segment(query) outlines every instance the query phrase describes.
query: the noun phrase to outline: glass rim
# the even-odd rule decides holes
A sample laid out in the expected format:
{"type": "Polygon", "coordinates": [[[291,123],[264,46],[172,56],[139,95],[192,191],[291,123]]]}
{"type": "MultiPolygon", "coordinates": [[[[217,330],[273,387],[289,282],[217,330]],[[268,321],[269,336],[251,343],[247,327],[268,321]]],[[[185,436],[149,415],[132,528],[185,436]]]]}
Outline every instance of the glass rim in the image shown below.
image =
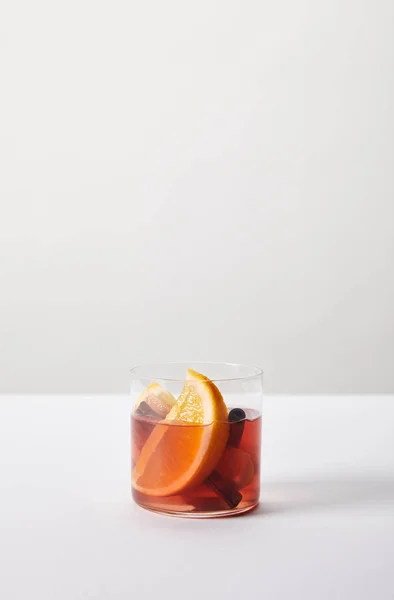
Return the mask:
{"type": "Polygon", "coordinates": [[[264,373],[262,369],[256,365],[252,364],[228,362],[210,361],[167,361],[169,362],[144,363],[138,364],[132,367],[129,371],[136,379],[149,379],[180,383],[184,383],[185,377],[181,378],[177,377],[167,377],[155,376],[154,372],[154,368],[163,367],[174,367],[183,365],[186,369],[191,368],[197,364],[202,365],[206,365],[209,367],[219,367],[242,368],[247,369],[254,372],[247,375],[215,378],[208,378],[208,380],[214,382],[244,381],[262,377],[264,373]],[[146,373],[138,373],[138,369],[147,369],[146,373]]]}

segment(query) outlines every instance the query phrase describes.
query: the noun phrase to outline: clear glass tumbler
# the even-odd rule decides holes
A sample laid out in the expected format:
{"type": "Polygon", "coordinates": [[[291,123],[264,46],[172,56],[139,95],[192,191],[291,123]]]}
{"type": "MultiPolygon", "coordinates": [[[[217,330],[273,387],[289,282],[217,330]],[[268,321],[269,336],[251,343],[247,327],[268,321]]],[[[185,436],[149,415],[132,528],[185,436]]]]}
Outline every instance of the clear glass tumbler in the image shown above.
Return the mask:
{"type": "Polygon", "coordinates": [[[135,502],[143,508],[169,515],[192,517],[214,517],[235,515],[249,511],[258,505],[260,490],[260,466],[262,399],[262,370],[256,367],[229,363],[164,363],[136,366],[131,371],[132,412],[131,417],[132,496],[135,502]]]}

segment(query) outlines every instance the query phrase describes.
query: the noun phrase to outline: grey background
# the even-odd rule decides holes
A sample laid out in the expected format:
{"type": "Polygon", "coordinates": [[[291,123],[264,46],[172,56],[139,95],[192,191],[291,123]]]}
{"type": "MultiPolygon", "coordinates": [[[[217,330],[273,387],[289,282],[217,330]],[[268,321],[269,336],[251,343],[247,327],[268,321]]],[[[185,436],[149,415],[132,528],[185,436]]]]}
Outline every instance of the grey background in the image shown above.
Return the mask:
{"type": "Polygon", "coordinates": [[[264,369],[268,392],[394,392],[394,271],[393,266],[394,158],[394,2],[346,0],[280,1],[203,0],[197,3],[72,0],[66,3],[18,0],[0,5],[0,202],[0,392],[125,392],[128,386],[128,367],[137,362],[164,360],[224,360],[259,363],[264,369]]]}

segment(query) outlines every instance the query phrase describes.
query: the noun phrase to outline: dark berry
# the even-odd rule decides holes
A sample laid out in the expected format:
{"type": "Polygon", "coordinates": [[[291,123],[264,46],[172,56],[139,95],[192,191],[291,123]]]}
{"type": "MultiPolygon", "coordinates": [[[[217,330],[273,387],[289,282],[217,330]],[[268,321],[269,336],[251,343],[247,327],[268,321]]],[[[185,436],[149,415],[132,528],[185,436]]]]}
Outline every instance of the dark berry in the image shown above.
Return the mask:
{"type": "Polygon", "coordinates": [[[228,420],[233,423],[236,422],[243,420],[246,418],[246,414],[244,410],[240,408],[235,408],[230,411],[230,412],[228,416],[228,420]]]}

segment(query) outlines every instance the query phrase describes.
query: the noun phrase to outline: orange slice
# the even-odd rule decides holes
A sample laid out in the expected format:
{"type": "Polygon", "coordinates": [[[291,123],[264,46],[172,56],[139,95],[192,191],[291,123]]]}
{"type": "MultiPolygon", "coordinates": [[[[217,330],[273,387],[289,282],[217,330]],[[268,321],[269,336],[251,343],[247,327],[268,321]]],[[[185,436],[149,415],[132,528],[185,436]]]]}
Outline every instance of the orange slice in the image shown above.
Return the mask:
{"type": "Polygon", "coordinates": [[[144,402],[157,414],[163,417],[167,415],[176,402],[175,397],[158,383],[154,382],[143,391],[138,400],[135,408],[138,409],[139,405],[144,402]]]}
{"type": "Polygon", "coordinates": [[[151,496],[169,496],[200,484],[213,470],[223,454],[228,439],[229,427],[227,420],[227,409],[221,394],[215,384],[203,375],[189,369],[184,388],[178,400],[164,420],[157,424],[142,449],[133,472],[133,479],[135,490],[151,496]]]}

